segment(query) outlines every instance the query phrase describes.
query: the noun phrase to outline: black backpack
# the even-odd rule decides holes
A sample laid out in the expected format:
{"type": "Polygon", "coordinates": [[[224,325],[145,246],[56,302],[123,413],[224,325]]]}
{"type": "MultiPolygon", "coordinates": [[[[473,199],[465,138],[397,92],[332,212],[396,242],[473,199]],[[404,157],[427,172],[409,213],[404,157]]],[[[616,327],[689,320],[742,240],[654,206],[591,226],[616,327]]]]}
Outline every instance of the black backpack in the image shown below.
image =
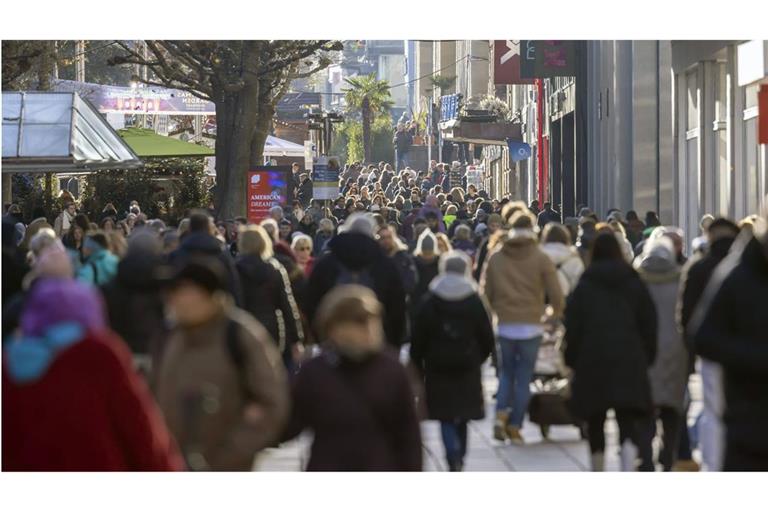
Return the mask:
{"type": "Polygon", "coordinates": [[[431,303],[434,316],[437,320],[437,329],[431,337],[427,351],[426,358],[427,366],[440,370],[466,370],[477,364],[476,343],[473,326],[465,317],[456,315],[452,312],[443,311],[439,304],[443,302],[431,293],[427,300],[431,303]]]}

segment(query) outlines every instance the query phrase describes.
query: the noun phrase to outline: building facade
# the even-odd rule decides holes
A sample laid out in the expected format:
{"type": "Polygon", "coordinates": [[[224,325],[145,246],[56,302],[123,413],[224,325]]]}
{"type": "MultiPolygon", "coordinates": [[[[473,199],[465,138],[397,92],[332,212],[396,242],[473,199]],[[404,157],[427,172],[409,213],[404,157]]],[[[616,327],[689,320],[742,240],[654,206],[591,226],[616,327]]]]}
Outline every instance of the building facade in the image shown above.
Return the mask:
{"type": "Polygon", "coordinates": [[[766,145],[758,143],[758,116],[757,97],[760,86],[768,83],[768,42],[759,41],[590,41],[577,43],[575,76],[543,79],[541,101],[535,85],[494,86],[492,65],[488,87],[522,120],[522,139],[533,147],[531,159],[511,163],[506,147],[485,147],[484,154],[491,192],[527,201],[543,196],[562,210],[565,217],[577,214],[579,205],[589,205],[603,218],[610,207],[637,211],[641,218],[646,211],[657,211],[663,223],[681,226],[689,240],[698,235],[699,220],[706,212],[740,219],[764,208],[768,184],[766,169],[766,145]],[[539,143],[538,122],[542,125],[539,143]],[[543,169],[538,173],[539,159],[543,169]]]}

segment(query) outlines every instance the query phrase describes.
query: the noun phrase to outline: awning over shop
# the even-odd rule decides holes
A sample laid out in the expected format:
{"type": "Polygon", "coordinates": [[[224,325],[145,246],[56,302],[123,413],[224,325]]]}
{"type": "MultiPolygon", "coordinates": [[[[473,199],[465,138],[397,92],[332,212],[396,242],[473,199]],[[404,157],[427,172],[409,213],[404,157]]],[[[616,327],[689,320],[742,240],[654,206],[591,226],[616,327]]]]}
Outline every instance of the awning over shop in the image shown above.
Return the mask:
{"type": "MultiPolygon", "coordinates": [[[[282,139],[269,135],[268,136],[264,146],[263,153],[263,157],[291,157],[304,158],[305,152],[304,146],[282,139]]],[[[206,174],[212,176],[216,176],[215,167],[216,157],[208,157],[206,160],[206,174]]]]}
{"type": "Polygon", "coordinates": [[[103,169],[133,169],[144,165],[137,155],[120,137],[90,103],[75,93],[37,92],[3,92],[2,111],[2,172],[85,172],[103,169]]]}
{"type": "Polygon", "coordinates": [[[211,156],[215,154],[214,150],[205,146],[191,143],[158,134],[149,129],[133,128],[129,128],[117,131],[120,136],[131,148],[134,152],[142,158],[175,157],[200,157],[211,156]]]}

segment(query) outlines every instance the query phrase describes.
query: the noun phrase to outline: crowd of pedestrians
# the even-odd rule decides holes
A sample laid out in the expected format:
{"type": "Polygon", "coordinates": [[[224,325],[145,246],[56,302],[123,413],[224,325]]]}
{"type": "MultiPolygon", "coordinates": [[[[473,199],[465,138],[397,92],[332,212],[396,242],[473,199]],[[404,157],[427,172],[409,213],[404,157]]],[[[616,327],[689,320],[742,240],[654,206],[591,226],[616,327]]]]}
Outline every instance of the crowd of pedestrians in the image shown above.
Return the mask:
{"type": "Polygon", "coordinates": [[[754,216],[739,222],[709,216],[701,220],[702,235],[688,245],[678,227],[662,225],[656,214],[610,209],[603,218],[584,205],[575,217],[565,219],[551,204],[490,197],[473,185],[453,182],[461,165],[431,162],[427,171],[412,170],[404,153],[395,164],[348,164],[341,173],[338,199],[327,202],[311,199],[311,177],[294,164],[297,199],[254,224],[240,218],[215,222],[207,210],[193,210],[174,227],[145,216],[139,204],[107,205],[91,219],[68,198],[51,226],[44,216],[25,222],[17,205],[8,205],[3,221],[3,470],[250,470],[259,453],[311,430],[314,435],[307,470],[422,470],[421,419],[439,420],[448,468],[461,472],[468,454],[468,422],[485,418],[484,365],[493,365],[498,380],[492,436],[499,443],[526,444],[523,434],[537,362],[552,332],[565,332],[558,346],[569,385],[562,399],[588,442],[593,470],[603,470],[606,446],[604,423],[612,410],[618,424],[622,470],[697,470],[688,433],[689,376],[701,372],[705,408],[696,423],[704,470],[768,469],[768,336],[768,218],[754,216]]]}

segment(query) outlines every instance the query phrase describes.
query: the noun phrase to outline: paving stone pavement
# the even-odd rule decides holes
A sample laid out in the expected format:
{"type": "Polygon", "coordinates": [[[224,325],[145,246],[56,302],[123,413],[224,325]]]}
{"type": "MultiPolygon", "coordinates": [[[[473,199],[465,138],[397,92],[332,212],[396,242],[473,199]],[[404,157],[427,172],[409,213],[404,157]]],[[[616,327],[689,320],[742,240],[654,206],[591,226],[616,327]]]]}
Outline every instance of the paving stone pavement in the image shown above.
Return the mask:
{"type": "MultiPolygon", "coordinates": [[[[498,442],[491,437],[495,402],[492,397],[498,385],[491,369],[486,369],[484,380],[487,410],[486,419],[469,423],[468,451],[464,471],[590,471],[588,444],[580,438],[579,430],[572,426],[552,426],[547,440],[543,438],[537,425],[525,420],[522,433],[526,443],[521,446],[498,442]]],[[[278,448],[265,450],[255,461],[254,471],[300,471],[305,467],[311,442],[311,433],[305,433],[301,437],[278,448]]],[[[437,421],[424,421],[421,426],[424,455],[424,471],[447,471],[439,425],[437,421]]],[[[619,471],[618,440],[618,429],[609,412],[609,419],[606,423],[606,444],[605,471],[619,471]]],[[[690,424],[701,409],[701,385],[697,374],[691,377],[690,387],[692,403],[689,413],[690,424]]],[[[700,454],[695,450],[694,457],[698,459],[700,454]]]]}

